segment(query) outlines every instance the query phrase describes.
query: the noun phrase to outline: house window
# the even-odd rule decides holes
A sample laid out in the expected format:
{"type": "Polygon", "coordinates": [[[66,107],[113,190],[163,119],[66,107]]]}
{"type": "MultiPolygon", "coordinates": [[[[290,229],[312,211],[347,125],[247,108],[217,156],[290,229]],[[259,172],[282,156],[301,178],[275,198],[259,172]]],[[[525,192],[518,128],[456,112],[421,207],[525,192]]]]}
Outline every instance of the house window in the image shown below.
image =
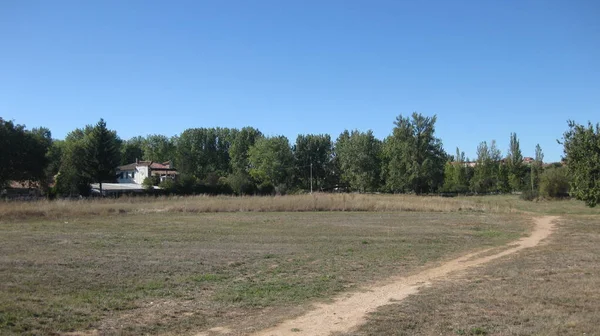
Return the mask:
{"type": "Polygon", "coordinates": [[[134,177],[135,172],[132,172],[131,175],[132,180],[134,177]]]}

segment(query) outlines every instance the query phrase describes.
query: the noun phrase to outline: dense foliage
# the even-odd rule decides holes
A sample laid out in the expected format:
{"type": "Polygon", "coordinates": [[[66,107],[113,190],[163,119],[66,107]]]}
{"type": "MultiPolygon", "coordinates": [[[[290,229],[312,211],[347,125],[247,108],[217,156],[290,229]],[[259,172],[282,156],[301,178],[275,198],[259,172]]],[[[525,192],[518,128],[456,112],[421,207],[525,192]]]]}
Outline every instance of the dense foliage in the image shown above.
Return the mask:
{"type": "Polygon", "coordinates": [[[396,120],[392,135],[387,138],[384,144],[384,177],[387,189],[393,192],[413,192],[417,194],[432,192],[437,190],[443,185],[444,169],[444,164],[446,160],[446,155],[443,149],[441,140],[435,137],[435,127],[436,117],[426,117],[414,112],[410,118],[399,116],[396,120]]]}
{"type": "Polygon", "coordinates": [[[114,182],[116,167],[142,160],[160,162],[170,161],[179,171],[178,180],[161,182],[156,178],[144,180],[143,187],[149,192],[164,192],[176,194],[223,193],[240,195],[319,191],[343,191],[409,193],[483,194],[518,192],[526,199],[563,197],[568,193],[594,207],[600,198],[600,133],[598,124],[584,126],[569,122],[569,130],[564,134],[565,160],[567,167],[546,167],[543,162],[543,153],[539,143],[535,149],[535,160],[524,160],[517,135],[511,132],[509,147],[504,157],[494,141],[479,143],[475,160],[470,160],[458,148],[453,156],[445,152],[441,140],[435,136],[436,116],[428,117],[415,112],[409,116],[398,115],[391,134],[382,141],[376,138],[372,131],[344,130],[334,141],[328,134],[300,134],[292,144],[285,136],[265,136],[257,129],[248,126],[241,129],[219,128],[190,128],[173,137],[155,134],[123,140],[101,120],[96,124],[73,130],[62,140],[51,139],[50,131],[44,128],[28,130],[22,125],[0,119],[0,181],[0,191],[12,181],[34,181],[46,195],[89,195],[92,183],[114,182]]]}
{"type": "Polygon", "coordinates": [[[572,121],[568,121],[569,130],[564,135],[563,139],[565,156],[565,160],[571,176],[571,194],[578,199],[584,201],[588,206],[593,207],[597,205],[600,201],[600,124],[593,125],[589,122],[588,125],[579,125],[572,121]]]}
{"type": "Polygon", "coordinates": [[[42,181],[46,179],[46,169],[48,165],[48,159],[46,155],[52,143],[50,130],[44,128],[28,130],[22,125],[15,124],[11,121],[6,121],[0,117],[0,188],[4,187],[8,182],[13,180],[22,181],[42,181]]]}

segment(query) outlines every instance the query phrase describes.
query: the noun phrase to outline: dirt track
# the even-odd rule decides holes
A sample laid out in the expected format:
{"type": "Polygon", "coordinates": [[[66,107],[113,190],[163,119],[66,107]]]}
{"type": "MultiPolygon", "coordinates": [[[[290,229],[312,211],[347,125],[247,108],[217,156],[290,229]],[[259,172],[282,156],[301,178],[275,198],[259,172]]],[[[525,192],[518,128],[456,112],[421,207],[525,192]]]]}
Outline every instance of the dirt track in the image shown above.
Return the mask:
{"type": "MultiPolygon", "coordinates": [[[[284,322],[274,327],[254,333],[253,336],[320,335],[329,335],[333,332],[347,332],[364,323],[368,313],[375,311],[378,307],[388,304],[393,300],[397,302],[418,291],[422,287],[431,285],[431,281],[442,279],[452,272],[464,270],[516,252],[523,249],[533,247],[537,245],[551,234],[554,227],[554,221],[557,217],[547,217],[535,218],[535,226],[531,235],[509,244],[509,248],[495,254],[476,257],[490,251],[485,250],[463,256],[445,263],[441,266],[430,269],[409,277],[397,277],[390,279],[389,284],[374,287],[366,288],[361,292],[352,293],[347,296],[336,299],[333,303],[316,305],[315,309],[302,316],[284,322]]],[[[228,334],[226,330],[221,329],[222,334],[228,334]]]]}
{"type": "MultiPolygon", "coordinates": [[[[316,304],[314,309],[304,315],[282,322],[274,327],[253,333],[252,336],[296,336],[300,335],[327,336],[334,332],[347,332],[352,330],[365,322],[367,314],[374,311],[381,306],[400,301],[417,292],[422,288],[431,285],[432,280],[443,280],[448,274],[484,264],[490,261],[537,245],[551,234],[554,228],[554,221],[559,217],[546,216],[535,218],[535,226],[530,236],[521,239],[506,245],[507,249],[494,254],[485,254],[491,250],[478,251],[447,262],[440,266],[425,270],[417,274],[406,277],[393,277],[384,285],[368,287],[359,292],[352,293],[340,298],[329,304],[316,304]]],[[[233,331],[226,327],[218,327],[198,334],[195,336],[220,335],[227,335],[233,331]]]]}

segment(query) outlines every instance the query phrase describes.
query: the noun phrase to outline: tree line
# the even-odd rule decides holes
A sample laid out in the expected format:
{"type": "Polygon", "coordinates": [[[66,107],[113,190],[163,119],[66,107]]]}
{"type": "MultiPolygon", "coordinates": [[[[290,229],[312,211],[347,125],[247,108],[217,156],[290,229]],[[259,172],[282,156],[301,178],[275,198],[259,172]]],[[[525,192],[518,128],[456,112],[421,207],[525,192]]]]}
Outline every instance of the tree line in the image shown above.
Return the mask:
{"type": "MultiPolygon", "coordinates": [[[[376,138],[371,131],[345,130],[335,140],[328,134],[300,134],[292,144],[285,136],[266,136],[255,128],[190,128],[173,137],[155,134],[123,140],[101,120],[96,124],[73,130],[62,140],[52,139],[50,130],[43,128],[27,130],[25,126],[0,119],[0,188],[12,180],[37,182],[48,195],[89,195],[90,183],[115,182],[115,167],[141,160],[160,162],[171,161],[180,173],[176,181],[166,180],[160,185],[166,192],[184,194],[204,193],[255,194],[282,194],[309,191],[348,191],[427,194],[432,193],[473,193],[477,194],[522,192],[525,198],[566,196],[570,193],[593,207],[600,197],[600,132],[597,125],[578,125],[570,120],[562,139],[565,148],[564,167],[560,164],[548,166],[543,163],[543,153],[539,143],[535,149],[535,158],[530,162],[524,162],[517,134],[510,134],[510,146],[504,156],[493,140],[480,142],[475,158],[471,160],[457,148],[454,154],[448,154],[435,134],[436,116],[429,117],[415,112],[409,116],[397,116],[390,136],[382,140],[376,138]],[[53,188],[48,187],[53,180],[53,188]]],[[[144,185],[160,184],[157,180],[148,179],[144,185]]]]}

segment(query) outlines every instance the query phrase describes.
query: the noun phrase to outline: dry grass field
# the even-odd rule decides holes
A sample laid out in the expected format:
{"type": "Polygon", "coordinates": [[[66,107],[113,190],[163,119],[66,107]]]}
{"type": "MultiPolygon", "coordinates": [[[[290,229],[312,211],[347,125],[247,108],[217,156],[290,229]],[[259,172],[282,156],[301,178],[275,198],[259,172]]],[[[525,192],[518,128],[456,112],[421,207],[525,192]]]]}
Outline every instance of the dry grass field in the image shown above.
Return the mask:
{"type": "Polygon", "coordinates": [[[557,331],[537,318],[545,311],[537,302],[550,290],[557,292],[555,313],[580,330],[599,314],[589,306],[600,278],[597,268],[598,231],[594,225],[597,212],[572,201],[528,203],[511,196],[454,198],[378,195],[315,195],[277,197],[252,197],[124,198],[115,200],[0,203],[0,334],[65,334],[76,332],[113,335],[168,334],[194,334],[217,326],[228,326],[234,334],[243,334],[269,326],[309,309],[312,302],[327,300],[334,296],[395,275],[410,274],[472,251],[501,245],[525,235],[531,226],[531,212],[588,213],[587,216],[567,216],[550,244],[494,262],[494,266],[471,271],[467,281],[441,283],[399,304],[381,308],[356,335],[407,334],[535,334],[538,330],[557,331]],[[568,306],[579,312],[586,307],[593,312],[575,321],[568,306]],[[528,320],[532,326],[515,328],[514,323],[528,320]],[[501,312],[506,317],[495,319],[490,312],[501,312]],[[566,270],[581,276],[571,278],[566,270]],[[518,298],[524,292],[531,297],[518,298]]]}
{"type": "Polygon", "coordinates": [[[324,194],[317,193],[310,195],[299,195],[266,197],[254,196],[241,197],[219,196],[152,197],[124,197],[117,199],[103,199],[74,201],[70,200],[27,202],[0,202],[0,215],[3,220],[29,220],[33,218],[55,219],[85,216],[101,216],[117,214],[133,213],[137,214],[163,212],[187,213],[222,212],[304,212],[327,211],[402,211],[453,212],[464,211],[506,213],[518,211],[510,199],[503,198],[461,197],[451,198],[429,197],[418,197],[407,195],[324,194]]]}
{"type": "Polygon", "coordinates": [[[356,332],[346,334],[347,336],[382,335],[600,335],[600,216],[569,216],[560,221],[558,230],[547,244],[520,253],[511,257],[498,260],[448,281],[442,281],[399,303],[382,307],[369,317],[369,322],[356,332]]]}

